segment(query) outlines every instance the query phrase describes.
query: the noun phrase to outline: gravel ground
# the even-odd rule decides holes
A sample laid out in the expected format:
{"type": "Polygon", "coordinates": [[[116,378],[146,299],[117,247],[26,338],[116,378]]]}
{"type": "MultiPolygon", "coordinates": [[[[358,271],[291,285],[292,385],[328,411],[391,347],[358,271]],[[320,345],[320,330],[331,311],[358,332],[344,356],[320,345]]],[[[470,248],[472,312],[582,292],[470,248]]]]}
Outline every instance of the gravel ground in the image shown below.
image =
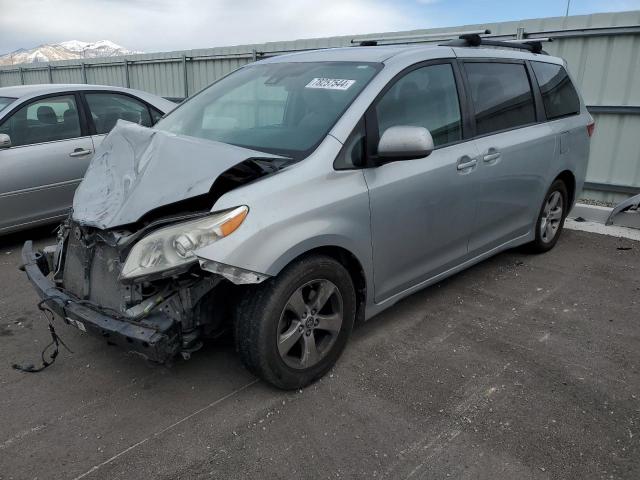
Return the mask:
{"type": "Polygon", "coordinates": [[[529,256],[519,252],[506,252],[405,300],[355,330],[351,342],[336,368],[321,381],[300,392],[278,392],[246,373],[228,341],[217,342],[171,368],[157,367],[62,324],[57,330],[75,353],[62,352],[56,364],[41,374],[24,374],[9,368],[14,361],[36,361],[49,336],[36,306],[36,299],[23,273],[18,271],[20,243],[27,237],[39,236],[38,245],[47,244],[47,229],[0,239],[0,446],[0,479],[114,479],[287,478],[640,479],[640,317],[640,242],[566,230],[555,250],[544,255],[529,256]]]}
{"type": "Polygon", "coordinates": [[[578,200],[578,203],[586,204],[589,205],[605,207],[612,208],[616,206],[618,202],[611,202],[599,200],[595,200],[586,198],[582,198],[578,200]]]}

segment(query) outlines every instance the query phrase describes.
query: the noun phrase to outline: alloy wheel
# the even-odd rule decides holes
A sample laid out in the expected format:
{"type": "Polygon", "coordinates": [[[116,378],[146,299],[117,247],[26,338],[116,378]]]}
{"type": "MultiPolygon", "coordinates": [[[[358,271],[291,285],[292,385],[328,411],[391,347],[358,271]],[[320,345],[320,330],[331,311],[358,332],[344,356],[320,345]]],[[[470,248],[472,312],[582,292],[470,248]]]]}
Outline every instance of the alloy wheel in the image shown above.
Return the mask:
{"type": "Polygon", "coordinates": [[[539,229],[540,229],[540,237],[544,243],[550,243],[556,236],[562,221],[564,212],[564,201],[561,192],[556,190],[548,198],[544,206],[539,229]]]}
{"type": "Polygon", "coordinates": [[[278,325],[277,349],[280,356],[287,366],[296,369],[307,369],[317,364],[330,352],[340,332],[343,321],[343,303],[340,291],[331,281],[324,279],[319,279],[308,282],[299,288],[291,295],[282,312],[278,325]]]}

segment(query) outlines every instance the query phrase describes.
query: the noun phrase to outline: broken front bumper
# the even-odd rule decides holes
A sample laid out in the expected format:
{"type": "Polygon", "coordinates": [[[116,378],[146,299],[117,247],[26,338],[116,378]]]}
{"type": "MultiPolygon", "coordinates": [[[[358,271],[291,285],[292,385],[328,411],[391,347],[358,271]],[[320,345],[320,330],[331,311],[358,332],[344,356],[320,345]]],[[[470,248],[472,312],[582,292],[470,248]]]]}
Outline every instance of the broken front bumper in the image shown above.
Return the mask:
{"type": "Polygon", "coordinates": [[[76,298],[57,286],[42,272],[38,263],[38,255],[34,252],[31,240],[24,244],[22,252],[22,258],[26,274],[38,294],[43,300],[43,305],[60,317],[67,323],[85,332],[104,338],[110,343],[116,344],[126,349],[140,354],[156,362],[164,362],[177,354],[180,349],[180,337],[179,330],[173,319],[161,313],[152,313],[143,319],[136,321],[109,315],[87,302],[76,298]]]}

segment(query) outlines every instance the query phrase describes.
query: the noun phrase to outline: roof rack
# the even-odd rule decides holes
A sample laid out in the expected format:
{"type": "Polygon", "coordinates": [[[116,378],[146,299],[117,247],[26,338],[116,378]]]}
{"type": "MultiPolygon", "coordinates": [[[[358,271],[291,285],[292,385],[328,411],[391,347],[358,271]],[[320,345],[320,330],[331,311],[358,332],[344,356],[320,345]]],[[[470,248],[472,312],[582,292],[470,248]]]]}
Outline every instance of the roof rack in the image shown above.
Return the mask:
{"type": "Polygon", "coordinates": [[[487,29],[483,29],[477,30],[451,32],[446,32],[426,34],[401,35],[381,37],[355,38],[351,40],[351,44],[358,44],[361,46],[375,46],[383,43],[387,45],[413,43],[427,42],[432,41],[446,40],[458,38],[462,38],[462,36],[477,35],[478,37],[482,34],[489,34],[492,32],[487,29]]]}
{"type": "Polygon", "coordinates": [[[376,46],[381,44],[386,45],[432,42],[443,40],[449,40],[442,46],[472,47],[487,46],[508,48],[525,50],[538,54],[547,54],[542,48],[542,42],[552,42],[553,38],[531,38],[507,40],[495,40],[480,35],[490,35],[492,30],[486,29],[479,30],[474,30],[454,32],[446,32],[425,34],[403,35],[361,38],[355,38],[351,40],[351,44],[357,44],[361,46],[376,46]]]}
{"type": "Polygon", "coordinates": [[[538,54],[547,54],[542,48],[542,41],[551,42],[552,38],[519,39],[515,40],[500,41],[482,37],[478,34],[472,33],[460,35],[457,40],[453,40],[441,45],[464,47],[471,47],[488,46],[509,48],[525,50],[538,54]]]}

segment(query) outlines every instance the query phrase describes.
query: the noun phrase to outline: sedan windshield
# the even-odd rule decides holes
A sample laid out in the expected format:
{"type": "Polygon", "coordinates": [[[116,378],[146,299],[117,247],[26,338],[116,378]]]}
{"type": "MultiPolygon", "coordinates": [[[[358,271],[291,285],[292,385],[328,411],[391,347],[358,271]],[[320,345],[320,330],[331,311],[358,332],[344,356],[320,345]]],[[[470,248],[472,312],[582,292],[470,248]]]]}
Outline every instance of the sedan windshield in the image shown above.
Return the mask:
{"type": "Polygon", "coordinates": [[[16,100],[15,98],[5,97],[0,97],[0,111],[4,109],[7,106],[12,103],[16,100]]]}
{"type": "Polygon", "coordinates": [[[380,68],[381,64],[344,62],[264,63],[245,67],[220,80],[179,107],[158,123],[155,128],[173,133],[218,141],[256,150],[297,158],[303,158],[319,144],[346,109],[380,68]]]}

